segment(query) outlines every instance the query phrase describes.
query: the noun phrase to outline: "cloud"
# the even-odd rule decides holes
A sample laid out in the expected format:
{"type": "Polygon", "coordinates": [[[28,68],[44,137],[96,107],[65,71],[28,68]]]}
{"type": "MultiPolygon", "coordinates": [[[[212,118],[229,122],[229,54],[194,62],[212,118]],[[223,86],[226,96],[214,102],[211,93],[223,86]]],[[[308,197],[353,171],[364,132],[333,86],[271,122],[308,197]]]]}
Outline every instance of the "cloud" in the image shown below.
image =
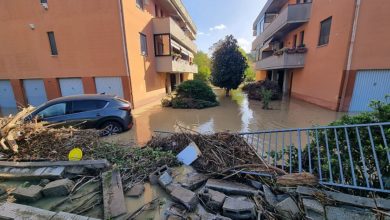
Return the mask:
{"type": "Polygon", "coordinates": [[[244,38],[241,38],[237,39],[239,46],[243,49],[248,53],[251,51],[251,42],[244,38]]]}
{"type": "Polygon", "coordinates": [[[226,25],[222,24],[218,25],[217,25],[208,29],[211,31],[218,30],[223,30],[227,28],[226,25]]]}
{"type": "Polygon", "coordinates": [[[206,33],[202,32],[199,32],[198,35],[204,35],[206,33]]]}

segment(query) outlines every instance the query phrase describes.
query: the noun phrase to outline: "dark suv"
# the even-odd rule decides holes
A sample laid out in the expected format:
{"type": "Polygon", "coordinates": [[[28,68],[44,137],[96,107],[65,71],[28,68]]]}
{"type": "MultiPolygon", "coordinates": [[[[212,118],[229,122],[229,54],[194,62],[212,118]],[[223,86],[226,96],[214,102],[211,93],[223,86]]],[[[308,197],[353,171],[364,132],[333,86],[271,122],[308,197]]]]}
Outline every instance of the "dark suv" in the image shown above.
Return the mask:
{"type": "Polygon", "coordinates": [[[24,119],[28,121],[36,118],[40,121],[45,121],[53,123],[59,123],[60,126],[73,126],[81,128],[90,128],[101,129],[103,136],[115,134],[132,128],[133,124],[133,119],[131,113],[131,104],[123,99],[113,96],[98,94],[100,95],[82,95],[62,97],[47,102],[38,107],[29,115],[24,119]]]}

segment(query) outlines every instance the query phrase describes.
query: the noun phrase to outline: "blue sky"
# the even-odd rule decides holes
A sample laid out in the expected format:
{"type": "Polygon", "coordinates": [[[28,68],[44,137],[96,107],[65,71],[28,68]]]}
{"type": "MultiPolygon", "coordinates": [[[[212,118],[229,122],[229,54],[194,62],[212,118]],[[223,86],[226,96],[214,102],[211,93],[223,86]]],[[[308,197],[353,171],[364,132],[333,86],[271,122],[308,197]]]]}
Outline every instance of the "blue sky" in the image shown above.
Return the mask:
{"type": "Polygon", "coordinates": [[[198,33],[196,42],[200,51],[209,52],[209,48],[216,42],[229,34],[233,34],[242,48],[249,52],[251,48],[251,43],[254,37],[252,35],[252,24],[266,2],[266,0],[182,0],[186,8],[189,12],[197,27],[198,33]]]}

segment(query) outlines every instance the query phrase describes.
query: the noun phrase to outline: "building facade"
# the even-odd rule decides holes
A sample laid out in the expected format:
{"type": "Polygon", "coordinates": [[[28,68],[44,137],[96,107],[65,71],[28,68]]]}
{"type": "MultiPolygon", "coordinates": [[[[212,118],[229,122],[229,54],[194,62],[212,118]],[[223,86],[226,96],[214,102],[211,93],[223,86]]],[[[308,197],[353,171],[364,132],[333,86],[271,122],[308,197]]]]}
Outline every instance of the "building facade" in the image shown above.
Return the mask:
{"type": "Polygon", "coordinates": [[[268,0],[266,4],[254,22],[253,28],[255,39],[251,47],[256,54],[256,76],[258,80],[266,78],[277,81],[285,93],[291,96],[329,109],[343,111],[364,111],[369,110],[368,105],[371,99],[384,100],[386,94],[390,94],[390,53],[386,50],[390,49],[390,28],[390,18],[388,12],[390,8],[390,1],[384,0],[344,0],[340,1],[328,0],[268,0]]]}
{"type": "Polygon", "coordinates": [[[131,102],[135,108],[159,100],[173,89],[181,81],[192,78],[192,74],[197,72],[197,66],[192,62],[197,49],[195,44],[196,28],[181,0],[43,0],[32,1],[16,0],[14,1],[0,1],[0,108],[4,110],[18,106],[38,105],[48,100],[62,96],[81,94],[102,93],[117,95],[131,102]]]}

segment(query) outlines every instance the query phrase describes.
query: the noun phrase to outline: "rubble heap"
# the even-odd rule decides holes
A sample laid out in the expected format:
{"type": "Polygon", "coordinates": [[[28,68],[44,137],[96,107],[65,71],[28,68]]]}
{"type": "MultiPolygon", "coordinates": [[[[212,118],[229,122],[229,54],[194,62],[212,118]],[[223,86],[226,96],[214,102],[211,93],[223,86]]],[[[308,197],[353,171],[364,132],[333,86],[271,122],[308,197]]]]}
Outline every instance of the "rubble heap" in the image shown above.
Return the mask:
{"type": "Polygon", "coordinates": [[[49,160],[54,161],[63,160],[67,160],[69,151],[76,147],[80,147],[86,155],[98,144],[99,131],[92,129],[82,130],[71,127],[63,127],[57,124],[48,124],[44,122],[25,122],[24,117],[28,115],[34,108],[30,107],[24,109],[14,116],[10,116],[6,118],[1,119],[0,124],[0,137],[1,143],[0,152],[3,158],[10,160],[49,160]]]}
{"type": "Polygon", "coordinates": [[[206,135],[187,132],[180,133],[176,133],[169,136],[154,136],[145,146],[157,149],[161,149],[167,151],[171,151],[175,154],[178,154],[192,142],[194,142],[202,153],[202,156],[191,165],[200,172],[213,173],[223,173],[236,168],[252,167],[252,169],[266,171],[276,174],[283,174],[283,171],[274,167],[267,166],[251,147],[247,143],[241,136],[225,132],[206,135]]]}

